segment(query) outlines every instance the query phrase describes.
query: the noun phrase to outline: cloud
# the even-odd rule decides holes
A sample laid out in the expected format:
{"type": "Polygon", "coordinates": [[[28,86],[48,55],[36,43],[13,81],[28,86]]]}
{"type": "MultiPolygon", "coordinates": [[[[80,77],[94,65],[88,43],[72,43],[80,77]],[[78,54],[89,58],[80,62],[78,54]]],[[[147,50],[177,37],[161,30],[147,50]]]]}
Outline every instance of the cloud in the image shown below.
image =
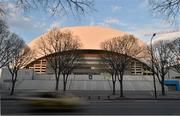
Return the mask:
{"type": "Polygon", "coordinates": [[[39,19],[38,19],[32,15],[28,13],[26,16],[26,14],[22,14],[22,12],[17,8],[15,4],[9,2],[7,3],[6,4],[6,9],[5,9],[7,13],[5,18],[11,32],[13,32],[17,34],[24,39],[27,43],[31,41],[34,37],[35,38],[46,31],[47,31],[47,28],[48,30],[50,24],[48,22],[47,24],[45,20],[43,20],[43,17],[39,19]]]}
{"type": "Polygon", "coordinates": [[[122,7],[121,6],[113,5],[112,8],[112,12],[115,12],[119,11],[122,7]]]}
{"type": "Polygon", "coordinates": [[[106,27],[110,27],[112,25],[118,25],[123,26],[127,25],[119,20],[120,19],[114,18],[107,18],[102,22],[98,23],[98,25],[105,26],[106,27]]]}
{"type": "Polygon", "coordinates": [[[57,27],[64,27],[62,25],[62,21],[56,20],[54,21],[53,21],[49,27],[49,28],[46,29],[46,31],[50,31],[52,28],[57,27]]]}
{"type": "Polygon", "coordinates": [[[163,26],[163,24],[161,24],[154,26],[150,25],[138,26],[137,25],[131,26],[129,31],[127,32],[129,32],[141,39],[142,39],[146,42],[149,43],[150,40],[153,34],[153,33],[157,33],[153,40],[155,41],[164,40],[172,40],[178,37],[180,37],[180,29],[167,26],[163,26]]]}
{"type": "Polygon", "coordinates": [[[180,30],[177,30],[177,32],[168,32],[164,34],[159,34],[157,37],[157,39],[156,37],[154,41],[165,40],[165,41],[168,40],[173,40],[177,38],[178,37],[180,37],[180,30]]]}
{"type": "Polygon", "coordinates": [[[118,19],[114,19],[116,18],[112,19],[114,18],[109,18],[111,19],[107,19],[106,18],[105,23],[110,24],[115,24],[119,25],[120,24],[120,20],[118,19]]]}
{"type": "Polygon", "coordinates": [[[138,2],[140,6],[140,7],[144,8],[148,8],[146,7],[149,6],[150,1],[148,0],[138,0],[138,2]]]}
{"type": "Polygon", "coordinates": [[[30,17],[28,17],[20,16],[14,13],[14,12],[10,12],[12,13],[9,13],[8,17],[8,21],[7,19],[9,25],[11,26],[9,27],[14,27],[23,29],[27,29],[34,28],[36,26],[30,17]]]}
{"type": "Polygon", "coordinates": [[[51,28],[55,27],[59,27],[61,24],[61,22],[59,21],[53,21],[50,27],[51,28]]]}
{"type": "Polygon", "coordinates": [[[136,28],[136,32],[137,32],[145,36],[150,36],[154,34],[152,33],[159,32],[163,29],[159,28],[152,27],[148,27],[144,26],[146,27],[140,27],[136,28]]]}
{"type": "Polygon", "coordinates": [[[16,6],[16,5],[12,3],[8,3],[6,7],[7,12],[8,10],[7,19],[7,23],[8,23],[10,28],[20,29],[21,30],[26,31],[24,30],[28,31],[32,31],[37,29],[38,30],[40,29],[45,30],[43,29],[47,28],[47,26],[45,22],[38,20],[40,21],[35,20],[31,17],[30,16],[26,16],[22,15],[16,6]]]}

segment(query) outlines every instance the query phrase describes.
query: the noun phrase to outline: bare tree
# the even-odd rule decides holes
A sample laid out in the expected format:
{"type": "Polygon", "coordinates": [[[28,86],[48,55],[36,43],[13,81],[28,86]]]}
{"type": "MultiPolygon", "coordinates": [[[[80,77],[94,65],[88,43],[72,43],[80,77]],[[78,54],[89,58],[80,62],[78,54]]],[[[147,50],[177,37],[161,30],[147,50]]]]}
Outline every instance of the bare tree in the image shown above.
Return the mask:
{"type": "MultiPolygon", "coordinates": [[[[53,15],[58,14],[64,14],[66,15],[71,14],[75,16],[78,16],[87,13],[88,11],[93,9],[93,1],[91,0],[7,0],[10,2],[14,2],[18,8],[22,9],[26,12],[34,9],[39,10],[45,11],[53,15]]],[[[5,13],[5,10],[3,8],[3,2],[0,2],[0,13],[3,14],[5,13]]]]}
{"type": "Polygon", "coordinates": [[[75,45],[72,45],[72,50],[66,52],[62,55],[63,59],[62,65],[63,69],[62,67],[63,71],[62,69],[63,81],[63,91],[65,92],[66,90],[67,82],[69,75],[69,73],[70,75],[77,64],[78,64],[80,56],[77,50],[79,48],[79,44],[77,43],[71,43],[75,45]]]}
{"type": "Polygon", "coordinates": [[[13,95],[14,93],[15,84],[17,80],[17,76],[19,70],[25,66],[31,61],[33,57],[33,53],[30,49],[30,48],[27,47],[22,39],[20,39],[17,35],[13,33],[10,37],[10,41],[8,43],[9,47],[10,45],[11,47],[8,51],[11,59],[8,63],[8,68],[11,74],[12,80],[12,85],[10,95],[13,95]]]}
{"type": "Polygon", "coordinates": [[[64,41],[65,46],[66,44],[66,49],[63,53],[59,53],[61,54],[61,61],[62,73],[61,71],[63,78],[63,90],[65,93],[66,89],[67,82],[69,75],[69,73],[70,75],[78,62],[80,57],[79,54],[79,52],[77,51],[81,46],[81,45],[77,39],[73,39],[73,37],[70,33],[66,35],[68,37],[64,37],[67,39],[65,40],[64,41]]]}
{"type": "Polygon", "coordinates": [[[173,41],[168,44],[169,47],[172,52],[172,55],[176,56],[174,58],[174,62],[173,66],[180,74],[180,37],[177,38],[173,41]]]}
{"type": "Polygon", "coordinates": [[[162,91],[162,95],[165,95],[165,86],[164,84],[165,76],[168,72],[169,69],[174,62],[174,55],[171,54],[171,51],[168,46],[166,42],[164,41],[161,41],[157,42],[155,45],[154,43],[153,50],[153,55],[154,57],[153,62],[155,63],[153,63],[155,70],[154,68],[154,73],[155,73],[161,85],[162,91]]]}
{"type": "Polygon", "coordinates": [[[149,54],[149,58],[146,59],[147,63],[149,66],[151,70],[153,78],[153,82],[154,92],[154,98],[157,99],[157,93],[156,82],[156,78],[155,69],[154,65],[155,67],[154,62],[154,55],[152,45],[151,46],[147,46],[147,53],[149,54]]]}
{"type": "Polygon", "coordinates": [[[4,6],[3,2],[0,2],[0,17],[4,16],[5,12],[4,6]]]}
{"type": "Polygon", "coordinates": [[[101,58],[105,66],[105,71],[109,73],[111,76],[112,83],[113,85],[113,90],[112,88],[113,93],[111,94],[115,95],[116,89],[117,72],[116,67],[116,59],[112,56],[116,55],[116,53],[107,51],[108,49],[111,45],[110,43],[112,42],[109,41],[105,43],[104,44],[103,42],[101,47],[105,50],[106,50],[104,54],[101,55],[101,58]]]}
{"type": "Polygon", "coordinates": [[[152,72],[153,80],[154,94],[154,98],[157,99],[157,95],[156,82],[155,68],[154,65],[154,57],[153,48],[152,41],[153,39],[156,35],[156,33],[154,33],[151,38],[150,45],[151,46],[147,46],[147,51],[146,49],[147,53],[148,58],[147,56],[146,61],[150,68],[152,72]]]}
{"type": "Polygon", "coordinates": [[[10,49],[11,45],[10,47],[8,44],[10,40],[9,37],[10,33],[6,24],[4,20],[0,19],[0,68],[4,67],[5,66],[6,66],[10,59],[9,56],[11,55],[7,54],[10,52],[6,52],[10,49]]]}
{"type": "Polygon", "coordinates": [[[106,41],[103,43],[102,44],[102,48],[109,51],[114,52],[110,57],[109,59],[113,59],[110,61],[113,62],[113,69],[115,72],[115,78],[117,75],[120,85],[120,96],[122,97],[124,96],[123,91],[123,78],[125,71],[133,60],[133,58],[134,58],[138,57],[141,52],[142,54],[142,49],[139,45],[137,39],[131,35],[124,35],[126,36],[112,38],[111,40],[106,41]]]}
{"type": "Polygon", "coordinates": [[[165,17],[166,19],[170,19],[172,18],[174,19],[179,16],[180,12],[180,0],[149,0],[151,6],[153,11],[158,14],[165,17]]]}
{"type": "Polygon", "coordinates": [[[80,44],[77,39],[74,38],[74,36],[72,36],[71,32],[66,31],[62,32],[61,32],[59,28],[53,28],[47,35],[43,36],[39,39],[41,39],[40,45],[38,45],[41,50],[46,57],[46,59],[48,62],[50,66],[53,70],[55,74],[56,84],[55,90],[59,91],[58,90],[60,74],[64,71],[64,66],[67,66],[70,62],[70,60],[72,64],[72,59],[68,59],[74,57],[68,57],[70,58],[66,59],[68,55],[65,55],[65,52],[71,50],[73,51],[74,50],[78,49],[80,46],[80,44]],[[66,63],[67,61],[67,65],[66,63]]]}

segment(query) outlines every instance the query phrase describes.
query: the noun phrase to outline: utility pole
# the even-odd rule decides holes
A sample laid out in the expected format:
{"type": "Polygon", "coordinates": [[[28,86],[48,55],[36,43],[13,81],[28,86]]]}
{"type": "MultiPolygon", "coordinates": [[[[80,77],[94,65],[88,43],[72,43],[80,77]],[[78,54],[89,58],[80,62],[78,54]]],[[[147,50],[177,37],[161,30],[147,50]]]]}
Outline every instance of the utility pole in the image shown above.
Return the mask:
{"type": "Polygon", "coordinates": [[[155,99],[157,99],[157,95],[156,86],[155,71],[154,66],[154,57],[153,50],[152,41],[153,39],[156,35],[156,33],[154,33],[151,38],[151,44],[150,42],[151,50],[151,62],[152,66],[151,64],[152,68],[153,77],[154,89],[154,95],[155,99]]]}

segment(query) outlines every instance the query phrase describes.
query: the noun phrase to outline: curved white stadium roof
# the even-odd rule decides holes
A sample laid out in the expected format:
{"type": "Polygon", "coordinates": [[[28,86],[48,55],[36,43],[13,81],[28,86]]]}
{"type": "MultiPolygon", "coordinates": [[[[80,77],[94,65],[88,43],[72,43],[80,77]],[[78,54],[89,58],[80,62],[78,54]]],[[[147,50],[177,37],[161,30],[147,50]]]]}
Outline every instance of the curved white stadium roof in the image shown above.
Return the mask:
{"type": "MultiPolygon", "coordinates": [[[[75,27],[69,27],[61,28],[60,27],[61,31],[66,30],[71,31],[73,35],[78,37],[79,38],[81,43],[82,43],[82,49],[100,49],[100,44],[106,40],[110,39],[114,37],[120,36],[124,36],[124,35],[128,34],[128,33],[113,29],[109,28],[102,27],[98,26],[77,26],[75,27]]],[[[39,37],[37,38],[36,38],[31,42],[27,45],[33,50],[38,51],[37,47],[40,40],[40,37],[39,37]]],[[[139,45],[141,46],[145,46],[145,44],[142,40],[138,39],[139,45]]],[[[40,54],[36,56],[36,58],[40,58],[42,55],[40,54]]],[[[45,35],[49,33],[48,32],[42,35],[40,36],[47,36],[45,35]]],[[[37,53],[39,52],[35,52],[37,53]]]]}

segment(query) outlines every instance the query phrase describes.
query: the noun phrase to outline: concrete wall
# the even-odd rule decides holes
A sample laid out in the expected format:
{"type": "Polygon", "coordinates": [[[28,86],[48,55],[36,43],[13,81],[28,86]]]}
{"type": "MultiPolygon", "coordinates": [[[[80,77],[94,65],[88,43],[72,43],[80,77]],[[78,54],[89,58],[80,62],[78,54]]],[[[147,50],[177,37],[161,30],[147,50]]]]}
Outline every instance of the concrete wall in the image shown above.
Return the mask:
{"type": "MultiPolygon", "coordinates": [[[[67,86],[67,90],[112,90],[112,82],[110,81],[96,80],[95,82],[94,80],[86,81],[78,80],[80,81],[73,81],[69,80],[67,86]]],[[[36,90],[40,90],[47,91],[52,90],[52,92],[55,88],[55,80],[23,80],[22,82],[18,81],[16,84],[16,89],[36,90]]],[[[143,81],[131,80],[128,80],[124,81],[124,90],[153,90],[153,82],[151,81],[143,81]]],[[[10,89],[11,85],[10,83],[6,83],[4,89],[10,89]]],[[[60,81],[59,86],[60,90],[62,90],[62,81],[60,81]]],[[[119,82],[117,82],[116,85],[116,90],[119,90],[119,82]]],[[[157,84],[157,90],[161,90],[160,86],[161,85],[157,84]]]]}
{"type": "MultiPolygon", "coordinates": [[[[12,77],[11,79],[11,74],[7,68],[1,68],[0,71],[0,89],[6,89],[10,88],[11,84],[11,81],[12,77]]],[[[23,81],[24,80],[29,80],[33,78],[33,70],[31,69],[20,69],[18,73],[17,81],[17,85],[23,81]]]]}
{"type": "MultiPolygon", "coordinates": [[[[20,70],[18,74],[18,80],[16,84],[15,89],[23,90],[27,90],[46,91],[53,91],[55,87],[55,80],[54,75],[37,75],[35,74],[33,79],[33,74],[32,70],[28,70],[24,69],[22,70],[20,70]]],[[[90,78],[89,80],[89,75],[73,75],[73,74],[69,76],[69,77],[67,85],[67,90],[112,90],[112,84],[111,77],[109,74],[93,75],[91,80],[90,78]]],[[[152,76],[130,76],[126,75],[125,77],[124,75],[124,90],[153,90],[153,85],[152,76]]],[[[6,90],[10,89],[11,86],[10,75],[8,71],[9,70],[4,69],[2,70],[1,71],[1,85],[4,90],[6,90]]],[[[62,89],[62,78],[60,78],[59,88],[62,89]]],[[[116,89],[119,90],[119,83],[117,79],[116,85],[116,89]]],[[[161,90],[161,88],[158,82],[157,83],[157,90],[161,90]]]]}
{"type": "MultiPolygon", "coordinates": [[[[33,76],[33,69],[20,69],[18,72],[18,78],[16,79],[31,79],[33,76]]],[[[11,74],[7,68],[1,68],[0,71],[1,72],[0,75],[0,79],[7,80],[7,79],[11,79],[11,74]]]]}
{"type": "MultiPolygon", "coordinates": [[[[166,79],[178,79],[176,77],[180,77],[180,73],[175,70],[177,69],[171,68],[168,72],[167,76],[166,74],[166,79]]],[[[179,78],[179,79],[180,79],[180,78],[179,78]]]]}
{"type": "MultiPolygon", "coordinates": [[[[113,79],[110,77],[112,76],[106,73],[102,73],[101,75],[92,75],[92,79],[89,79],[89,75],[75,75],[73,74],[69,75],[69,80],[73,79],[78,80],[84,81],[93,80],[109,80],[113,79]]],[[[152,76],[141,76],[143,75],[136,76],[138,75],[134,76],[130,75],[125,75],[124,78],[124,80],[147,80],[151,81],[153,80],[152,76]]],[[[48,80],[46,79],[50,80],[55,78],[55,75],[36,75],[34,79],[40,80],[38,79],[48,80]]],[[[62,80],[62,78],[59,79],[62,80]]]]}

